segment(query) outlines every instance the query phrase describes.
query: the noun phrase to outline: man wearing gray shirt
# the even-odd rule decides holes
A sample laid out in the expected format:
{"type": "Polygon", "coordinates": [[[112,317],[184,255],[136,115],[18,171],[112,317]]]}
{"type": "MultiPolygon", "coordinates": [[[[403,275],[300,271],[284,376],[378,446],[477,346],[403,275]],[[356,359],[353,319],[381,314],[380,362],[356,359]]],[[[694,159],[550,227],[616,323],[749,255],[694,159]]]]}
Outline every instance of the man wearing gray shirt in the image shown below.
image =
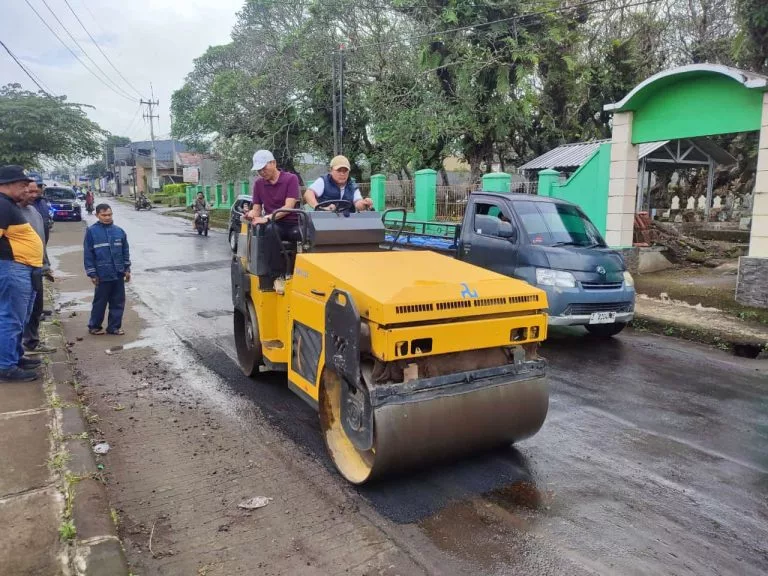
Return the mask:
{"type": "MultiPolygon", "coordinates": [[[[56,352],[56,348],[49,347],[39,341],[39,326],[44,304],[44,298],[43,275],[53,282],[53,276],[51,272],[46,250],[44,250],[43,268],[34,270],[32,276],[33,289],[35,293],[35,300],[30,317],[28,318],[24,328],[22,343],[25,354],[30,355],[56,352]]],[[[18,205],[27,220],[41,239],[45,247],[45,224],[41,215],[35,206],[35,202],[40,196],[41,192],[35,181],[29,183],[24,196],[18,205]]]]}

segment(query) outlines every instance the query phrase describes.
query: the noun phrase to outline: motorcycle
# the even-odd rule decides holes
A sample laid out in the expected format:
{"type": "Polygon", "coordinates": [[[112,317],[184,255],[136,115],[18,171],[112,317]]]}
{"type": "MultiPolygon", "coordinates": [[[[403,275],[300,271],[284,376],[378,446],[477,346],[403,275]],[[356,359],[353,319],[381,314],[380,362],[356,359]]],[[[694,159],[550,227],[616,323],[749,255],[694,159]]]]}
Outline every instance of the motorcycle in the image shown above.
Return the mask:
{"type": "Polygon", "coordinates": [[[86,202],[86,210],[90,216],[91,214],[92,216],[94,209],[94,207],[93,202],[86,202]]]}
{"type": "Polygon", "coordinates": [[[195,222],[195,227],[197,231],[198,235],[203,235],[207,237],[209,228],[209,214],[205,211],[200,211],[197,215],[195,222]]]}
{"type": "Polygon", "coordinates": [[[143,195],[136,199],[135,204],[135,209],[138,211],[143,209],[152,210],[152,205],[150,201],[149,201],[147,197],[143,195]]]}

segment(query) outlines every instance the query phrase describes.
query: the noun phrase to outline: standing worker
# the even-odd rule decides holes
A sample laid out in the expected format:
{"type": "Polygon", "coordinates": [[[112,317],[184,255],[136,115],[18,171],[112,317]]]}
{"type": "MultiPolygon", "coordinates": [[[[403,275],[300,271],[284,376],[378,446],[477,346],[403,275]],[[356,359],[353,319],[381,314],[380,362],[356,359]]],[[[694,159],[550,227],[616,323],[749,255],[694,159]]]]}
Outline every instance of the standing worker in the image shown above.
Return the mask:
{"type": "Polygon", "coordinates": [[[96,205],[95,210],[98,221],[86,229],[84,241],[84,262],[85,272],[95,286],[91,315],[88,326],[90,334],[95,335],[105,334],[102,326],[108,305],[109,313],[106,333],[114,335],[124,335],[121,327],[125,301],[125,282],[129,282],[131,277],[129,247],[127,236],[123,229],[114,224],[112,209],[107,203],[96,205]]]}
{"type": "Polygon", "coordinates": [[[37,380],[38,374],[33,370],[41,365],[39,360],[24,358],[22,344],[23,329],[33,305],[32,270],[43,266],[43,243],[16,203],[23,199],[29,182],[33,181],[22,167],[17,165],[0,166],[0,382],[21,382],[37,380]]]}
{"type": "Polygon", "coordinates": [[[35,202],[39,198],[40,190],[38,184],[34,181],[29,183],[24,195],[18,205],[27,220],[40,238],[43,243],[43,268],[35,268],[32,272],[32,285],[35,295],[31,313],[25,324],[22,341],[24,353],[28,355],[45,354],[55,352],[57,348],[52,348],[40,342],[39,333],[39,327],[44,305],[44,295],[43,276],[53,282],[53,278],[45,247],[45,227],[42,217],[35,206],[35,202]]]}
{"type": "MultiPolygon", "coordinates": [[[[352,207],[344,212],[371,210],[374,204],[370,198],[363,198],[356,183],[350,177],[350,171],[351,167],[348,159],[344,156],[338,155],[331,160],[329,173],[313,182],[304,193],[304,200],[314,209],[319,202],[334,200],[344,200],[350,203],[352,207]]],[[[335,210],[335,205],[331,204],[324,209],[328,210],[335,210]]]]}

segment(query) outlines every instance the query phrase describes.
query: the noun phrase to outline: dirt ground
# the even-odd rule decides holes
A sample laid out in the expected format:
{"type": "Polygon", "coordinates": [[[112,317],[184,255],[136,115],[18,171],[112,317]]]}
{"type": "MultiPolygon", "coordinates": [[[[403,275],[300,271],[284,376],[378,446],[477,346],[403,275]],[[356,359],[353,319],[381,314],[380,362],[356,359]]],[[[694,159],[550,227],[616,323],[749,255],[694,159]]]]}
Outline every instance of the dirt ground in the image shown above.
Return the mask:
{"type": "Polygon", "coordinates": [[[744,306],[735,301],[734,295],[736,288],[738,265],[738,260],[734,259],[716,268],[701,266],[678,267],[654,273],[635,275],[635,282],[637,293],[656,298],[665,293],[673,300],[681,300],[693,306],[700,304],[705,307],[716,308],[743,320],[768,324],[768,310],[744,306]]]}

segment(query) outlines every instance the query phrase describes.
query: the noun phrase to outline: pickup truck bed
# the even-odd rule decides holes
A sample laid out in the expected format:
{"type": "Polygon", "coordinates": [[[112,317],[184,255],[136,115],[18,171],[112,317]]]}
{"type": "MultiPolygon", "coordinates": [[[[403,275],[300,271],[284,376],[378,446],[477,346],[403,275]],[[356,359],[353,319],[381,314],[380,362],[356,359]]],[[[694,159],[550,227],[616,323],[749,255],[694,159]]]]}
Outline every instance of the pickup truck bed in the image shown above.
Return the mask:
{"type": "Polygon", "coordinates": [[[450,254],[455,256],[457,249],[460,228],[460,224],[430,222],[408,221],[405,228],[398,236],[399,222],[388,220],[385,222],[386,230],[385,239],[388,244],[394,241],[397,246],[409,249],[424,250],[432,250],[437,252],[450,254]]]}

